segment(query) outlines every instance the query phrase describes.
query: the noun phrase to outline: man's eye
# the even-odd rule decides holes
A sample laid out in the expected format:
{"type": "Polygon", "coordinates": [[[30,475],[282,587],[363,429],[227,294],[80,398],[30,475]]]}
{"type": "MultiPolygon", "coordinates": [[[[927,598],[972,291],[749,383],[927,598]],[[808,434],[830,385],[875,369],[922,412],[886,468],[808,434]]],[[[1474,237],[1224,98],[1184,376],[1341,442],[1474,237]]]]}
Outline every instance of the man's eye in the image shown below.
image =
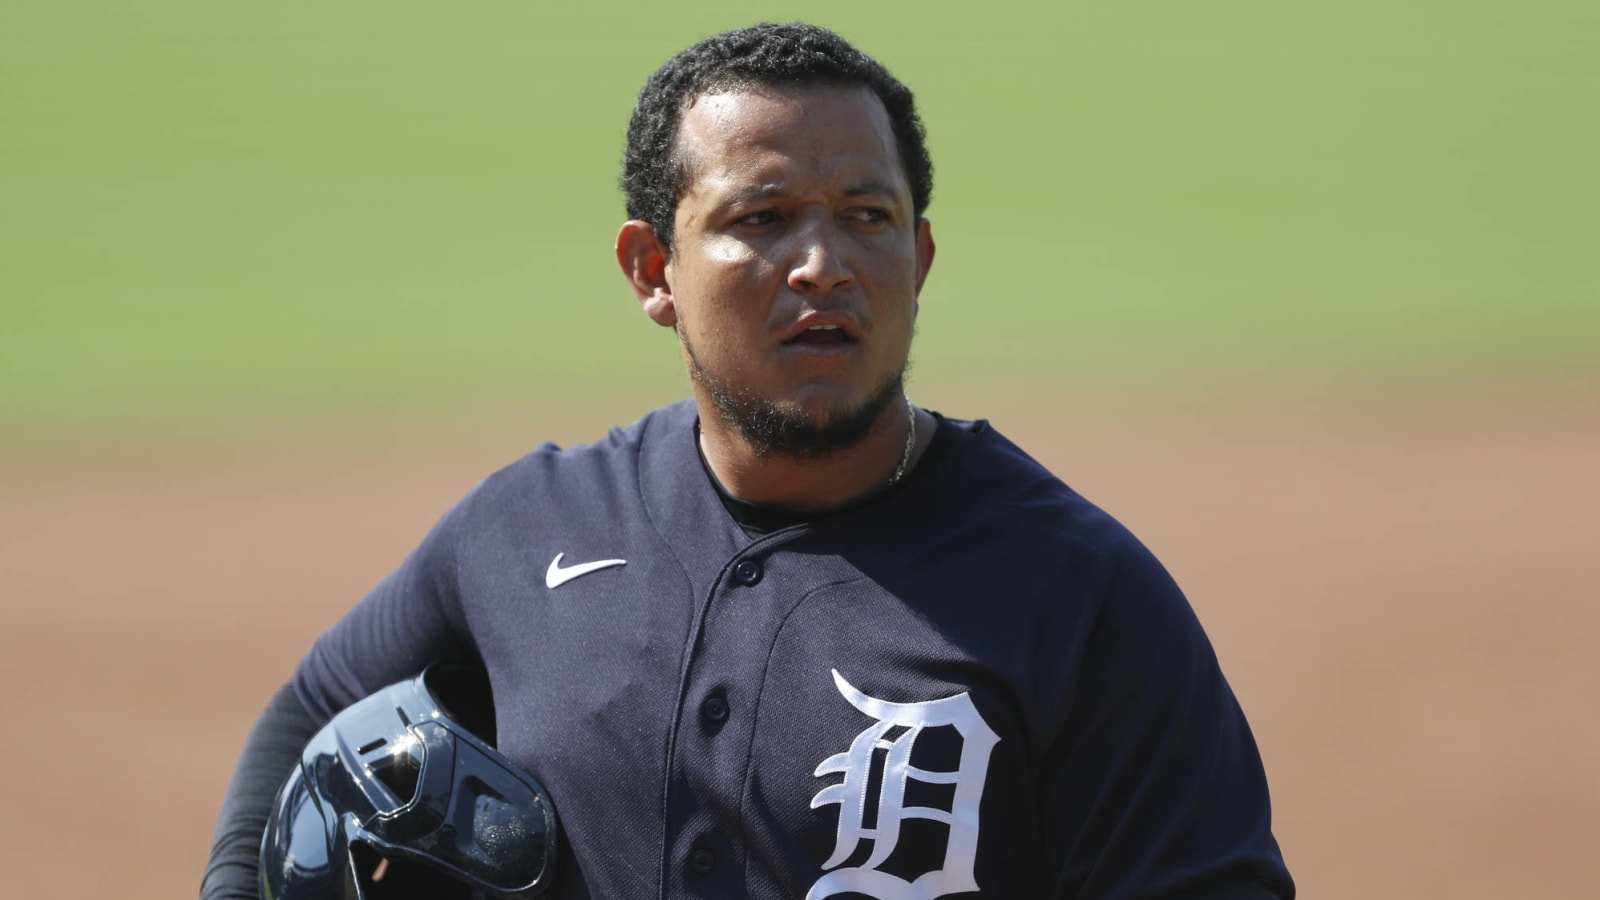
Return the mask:
{"type": "Polygon", "coordinates": [[[890,214],[888,210],[877,208],[859,208],[850,211],[847,217],[860,222],[870,224],[881,224],[890,221],[890,214]]]}
{"type": "Polygon", "coordinates": [[[751,226],[762,226],[774,224],[780,219],[777,212],[773,210],[760,210],[742,216],[737,220],[739,224],[751,226]]]}

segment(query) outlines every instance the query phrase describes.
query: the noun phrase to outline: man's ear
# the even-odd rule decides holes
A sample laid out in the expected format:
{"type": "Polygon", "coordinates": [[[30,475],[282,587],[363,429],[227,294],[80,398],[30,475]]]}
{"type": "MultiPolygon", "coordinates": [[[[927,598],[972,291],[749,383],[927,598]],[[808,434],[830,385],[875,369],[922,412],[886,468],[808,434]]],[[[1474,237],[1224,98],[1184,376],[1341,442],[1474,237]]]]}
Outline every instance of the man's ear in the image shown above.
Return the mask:
{"type": "Polygon", "coordinates": [[[629,220],[622,225],[616,238],[615,252],[619,264],[647,315],[660,326],[672,327],[678,324],[671,287],[666,276],[667,254],[652,225],[642,220],[629,220]]]}
{"type": "Polygon", "coordinates": [[[919,296],[929,272],[934,258],[936,249],[929,220],[925,218],[920,218],[917,224],[916,239],[916,271],[915,292],[919,296]]]}
{"type": "Polygon", "coordinates": [[[928,281],[928,271],[933,265],[933,224],[927,219],[917,219],[917,293],[922,293],[922,283],[928,281]]]}

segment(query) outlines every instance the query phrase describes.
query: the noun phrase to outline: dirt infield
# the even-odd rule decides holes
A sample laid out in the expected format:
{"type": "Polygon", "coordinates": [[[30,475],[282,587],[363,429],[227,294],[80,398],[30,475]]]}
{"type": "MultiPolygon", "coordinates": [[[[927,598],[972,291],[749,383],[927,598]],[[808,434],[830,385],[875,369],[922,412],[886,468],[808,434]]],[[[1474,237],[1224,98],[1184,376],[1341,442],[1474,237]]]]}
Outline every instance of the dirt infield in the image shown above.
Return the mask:
{"type": "MultiPolygon", "coordinates": [[[[1268,404],[1253,410],[1164,406],[1144,416],[1071,414],[1072,427],[997,413],[995,423],[1146,540],[1185,586],[1253,723],[1272,779],[1278,835],[1306,898],[1584,896],[1592,890],[1600,834],[1600,400],[1586,389],[1543,399],[1510,390],[1478,401],[1395,398],[1384,404],[1268,404]]],[[[314,635],[406,552],[450,501],[531,442],[501,426],[459,443],[392,433],[364,441],[287,440],[273,447],[199,446],[119,458],[0,458],[0,658],[9,735],[0,748],[8,781],[0,834],[0,893],[7,897],[114,897],[139,900],[193,895],[206,856],[216,804],[248,725],[314,635]]],[[[529,423],[537,437],[599,436],[592,423],[566,423],[561,432],[529,423]]]]}

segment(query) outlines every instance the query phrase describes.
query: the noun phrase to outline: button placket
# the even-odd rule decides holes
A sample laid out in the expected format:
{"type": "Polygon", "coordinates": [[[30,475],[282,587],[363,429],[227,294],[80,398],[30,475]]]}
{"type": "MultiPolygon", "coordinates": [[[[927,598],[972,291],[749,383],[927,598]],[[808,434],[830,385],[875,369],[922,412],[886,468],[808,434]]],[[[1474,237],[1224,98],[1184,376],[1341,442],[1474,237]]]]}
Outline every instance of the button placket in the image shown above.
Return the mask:
{"type": "Polygon", "coordinates": [[[712,583],[696,628],[692,655],[681,687],[678,738],[674,752],[674,786],[669,791],[669,864],[688,893],[736,896],[746,850],[739,836],[723,832],[721,822],[708,811],[724,804],[730,809],[737,807],[745,761],[740,748],[747,747],[754,718],[744,706],[734,718],[729,689],[745,703],[744,684],[758,685],[761,678],[760,656],[747,653],[749,640],[763,640],[775,626],[774,606],[766,601],[768,592],[783,580],[766,585],[767,568],[781,561],[762,557],[770,548],[746,547],[724,566],[720,580],[712,583]]]}

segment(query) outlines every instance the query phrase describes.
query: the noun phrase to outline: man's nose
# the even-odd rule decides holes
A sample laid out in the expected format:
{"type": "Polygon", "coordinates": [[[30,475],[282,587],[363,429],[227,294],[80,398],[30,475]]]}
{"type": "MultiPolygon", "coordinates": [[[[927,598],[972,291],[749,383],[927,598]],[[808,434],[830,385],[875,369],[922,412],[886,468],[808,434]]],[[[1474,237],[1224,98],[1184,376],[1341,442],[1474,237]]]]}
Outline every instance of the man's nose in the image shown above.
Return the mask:
{"type": "Polygon", "coordinates": [[[844,240],[831,226],[818,223],[808,226],[797,233],[798,242],[795,259],[791,267],[788,280],[790,288],[798,292],[825,292],[850,286],[853,282],[853,273],[843,252],[844,240]]]}

